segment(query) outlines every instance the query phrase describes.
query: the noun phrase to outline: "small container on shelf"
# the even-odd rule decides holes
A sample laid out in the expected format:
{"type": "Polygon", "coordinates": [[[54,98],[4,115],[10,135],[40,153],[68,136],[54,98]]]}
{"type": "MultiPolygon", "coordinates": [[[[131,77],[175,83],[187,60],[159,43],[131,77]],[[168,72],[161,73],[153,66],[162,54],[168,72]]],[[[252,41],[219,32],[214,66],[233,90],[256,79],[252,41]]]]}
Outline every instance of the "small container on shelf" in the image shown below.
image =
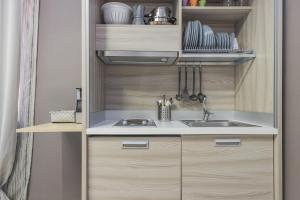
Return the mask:
{"type": "Polygon", "coordinates": [[[238,6],[248,6],[248,0],[235,0],[235,5],[238,6]]]}
{"type": "Polygon", "coordinates": [[[194,7],[197,6],[198,0],[189,0],[190,4],[190,6],[194,7]]]}
{"type": "Polygon", "coordinates": [[[234,6],[234,0],[223,0],[223,6],[228,6],[226,7],[234,6]]]}
{"type": "Polygon", "coordinates": [[[50,118],[52,123],[75,123],[75,111],[73,110],[62,110],[58,111],[51,111],[50,114],[50,118]]]}
{"type": "Polygon", "coordinates": [[[101,12],[103,12],[104,22],[107,24],[128,24],[132,23],[132,8],[128,5],[124,3],[118,2],[108,2],[110,3],[105,3],[101,8],[101,12]]]}
{"type": "Polygon", "coordinates": [[[200,7],[205,7],[206,5],[206,0],[199,0],[199,2],[198,2],[200,7]]]}
{"type": "Polygon", "coordinates": [[[182,0],[182,5],[184,6],[188,6],[189,4],[189,0],[182,0]]]}

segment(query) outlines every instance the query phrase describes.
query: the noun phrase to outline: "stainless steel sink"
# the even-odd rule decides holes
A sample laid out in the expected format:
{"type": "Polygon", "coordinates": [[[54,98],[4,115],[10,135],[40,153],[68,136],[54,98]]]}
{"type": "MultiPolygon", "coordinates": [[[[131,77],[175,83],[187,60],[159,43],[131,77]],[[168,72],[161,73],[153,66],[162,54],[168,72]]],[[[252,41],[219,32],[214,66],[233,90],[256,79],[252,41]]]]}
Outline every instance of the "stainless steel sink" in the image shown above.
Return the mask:
{"type": "Polygon", "coordinates": [[[200,120],[180,120],[186,125],[192,127],[258,127],[258,126],[250,124],[240,122],[225,120],[210,120],[206,121],[200,120]]]}

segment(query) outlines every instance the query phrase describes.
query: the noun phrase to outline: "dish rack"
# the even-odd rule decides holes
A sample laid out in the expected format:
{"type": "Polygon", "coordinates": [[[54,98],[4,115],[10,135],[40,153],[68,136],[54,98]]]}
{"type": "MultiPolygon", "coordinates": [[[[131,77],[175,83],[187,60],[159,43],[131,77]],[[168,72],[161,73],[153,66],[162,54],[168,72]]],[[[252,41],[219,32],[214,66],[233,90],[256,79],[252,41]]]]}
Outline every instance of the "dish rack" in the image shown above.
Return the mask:
{"type": "Polygon", "coordinates": [[[217,49],[219,48],[211,49],[204,49],[200,48],[198,49],[185,49],[181,52],[186,53],[222,53],[226,54],[231,53],[253,53],[253,50],[249,50],[235,49],[217,49]]]}
{"type": "Polygon", "coordinates": [[[186,53],[182,52],[176,64],[178,66],[197,66],[195,65],[204,66],[215,66],[219,65],[224,66],[234,66],[248,62],[255,59],[256,55],[254,51],[252,50],[232,50],[231,52],[223,53],[217,53],[213,51],[209,52],[207,51],[204,53],[200,53],[197,49],[197,53],[193,52],[186,53]]]}
{"type": "Polygon", "coordinates": [[[198,20],[188,21],[183,33],[183,39],[182,43],[183,49],[178,60],[177,65],[237,65],[250,60],[253,60],[256,56],[253,50],[248,50],[240,49],[236,38],[234,33],[220,32],[214,32],[210,26],[203,24],[198,20]]]}

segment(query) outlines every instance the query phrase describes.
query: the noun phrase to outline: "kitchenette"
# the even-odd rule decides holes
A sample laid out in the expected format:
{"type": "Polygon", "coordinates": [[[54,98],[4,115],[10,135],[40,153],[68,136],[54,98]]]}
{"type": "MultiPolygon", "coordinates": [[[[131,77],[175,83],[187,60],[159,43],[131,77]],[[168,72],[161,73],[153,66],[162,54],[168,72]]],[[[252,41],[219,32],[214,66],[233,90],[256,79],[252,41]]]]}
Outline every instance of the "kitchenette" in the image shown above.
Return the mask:
{"type": "Polygon", "coordinates": [[[278,38],[280,16],[278,15],[279,0],[233,0],[229,1],[217,0],[182,0],[124,0],[117,2],[106,0],[83,1],[83,63],[82,76],[83,105],[82,164],[82,199],[137,200],[228,200],[279,200],[281,192],[281,157],[280,153],[281,143],[281,95],[281,66],[277,63],[281,56],[277,49],[281,44],[278,38]]]}

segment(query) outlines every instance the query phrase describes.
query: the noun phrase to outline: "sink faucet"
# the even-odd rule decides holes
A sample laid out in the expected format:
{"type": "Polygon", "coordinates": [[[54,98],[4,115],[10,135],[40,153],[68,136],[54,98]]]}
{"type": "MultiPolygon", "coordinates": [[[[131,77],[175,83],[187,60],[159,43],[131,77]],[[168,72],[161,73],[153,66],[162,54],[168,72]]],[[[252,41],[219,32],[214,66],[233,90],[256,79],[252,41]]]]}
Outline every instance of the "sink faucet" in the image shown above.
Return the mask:
{"type": "Polygon", "coordinates": [[[203,114],[203,120],[205,121],[209,120],[209,118],[212,113],[208,111],[207,106],[206,108],[207,96],[205,94],[201,93],[200,93],[198,97],[200,102],[201,104],[202,102],[203,114]]]}

